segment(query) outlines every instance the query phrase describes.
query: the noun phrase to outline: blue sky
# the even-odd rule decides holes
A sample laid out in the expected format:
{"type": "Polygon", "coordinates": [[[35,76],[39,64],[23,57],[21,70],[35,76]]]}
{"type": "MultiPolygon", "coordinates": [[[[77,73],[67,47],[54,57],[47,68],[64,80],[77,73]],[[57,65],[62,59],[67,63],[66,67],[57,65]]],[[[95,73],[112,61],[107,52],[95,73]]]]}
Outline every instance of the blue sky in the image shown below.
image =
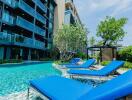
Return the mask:
{"type": "MultiPolygon", "coordinates": [[[[77,9],[81,20],[84,25],[88,28],[90,32],[89,36],[92,37],[90,36],[94,36],[96,35],[96,31],[98,23],[102,20],[107,16],[113,16],[117,18],[125,17],[128,18],[128,22],[125,26],[124,29],[127,33],[123,40],[120,44],[122,44],[126,46],[127,45],[132,45],[132,0],[74,0],[75,5],[77,9]]],[[[99,40],[98,38],[97,40],[99,40]]]]}

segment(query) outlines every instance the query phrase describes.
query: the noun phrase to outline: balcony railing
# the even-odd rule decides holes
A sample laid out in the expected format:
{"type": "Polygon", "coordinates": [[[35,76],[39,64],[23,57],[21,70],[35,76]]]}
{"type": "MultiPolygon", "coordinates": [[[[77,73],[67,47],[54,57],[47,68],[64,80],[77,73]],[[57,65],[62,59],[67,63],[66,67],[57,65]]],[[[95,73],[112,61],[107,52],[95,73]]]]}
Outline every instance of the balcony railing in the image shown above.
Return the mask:
{"type": "Polygon", "coordinates": [[[16,5],[16,0],[0,0],[1,1],[8,5],[9,5],[9,6],[14,8],[16,5]]]}
{"type": "Polygon", "coordinates": [[[11,42],[11,35],[6,33],[0,32],[0,42],[7,43],[7,42],[11,42]]]}
{"type": "MultiPolygon", "coordinates": [[[[40,15],[37,11],[35,15],[35,10],[27,4],[22,0],[20,0],[17,5],[18,5],[19,9],[20,8],[30,15],[34,17],[36,17],[36,19],[37,19],[44,24],[46,24],[46,19],[41,15],[40,15]]],[[[38,2],[38,1],[37,0],[37,2],[38,2]]]]}
{"type": "Polygon", "coordinates": [[[73,0],[65,0],[65,3],[73,3],[73,0]]]}
{"type": "Polygon", "coordinates": [[[24,46],[27,47],[31,47],[39,49],[38,48],[40,49],[44,49],[45,47],[45,43],[37,40],[33,39],[20,35],[14,33],[10,34],[4,33],[5,32],[0,32],[0,43],[10,43],[16,45],[24,46]]]}
{"type": "Polygon", "coordinates": [[[16,24],[21,27],[30,31],[32,32],[36,31],[34,29],[34,24],[33,24],[30,22],[26,20],[21,17],[17,16],[16,24]]]}
{"type": "Polygon", "coordinates": [[[39,35],[45,36],[45,30],[44,30],[37,26],[34,26],[34,24],[26,20],[21,17],[17,16],[16,25],[17,25],[32,32],[34,32],[38,34],[39,35]]]}
{"type": "Polygon", "coordinates": [[[34,3],[41,9],[46,13],[47,13],[47,9],[45,5],[39,0],[33,0],[34,3]]]}
{"type": "Polygon", "coordinates": [[[43,49],[45,48],[45,43],[43,42],[41,42],[37,40],[36,39],[34,43],[36,44],[34,44],[36,48],[37,47],[43,49]]]}
{"type": "Polygon", "coordinates": [[[3,21],[9,24],[13,24],[14,22],[14,17],[5,12],[4,11],[2,17],[2,21],[3,21]]]}
{"type": "Polygon", "coordinates": [[[36,30],[36,34],[37,33],[40,35],[45,36],[45,30],[42,29],[37,26],[35,26],[36,30]]]}
{"type": "Polygon", "coordinates": [[[32,16],[35,16],[35,10],[27,4],[22,0],[20,0],[18,3],[18,7],[19,7],[26,12],[32,16]]]}
{"type": "Polygon", "coordinates": [[[41,22],[44,24],[46,24],[46,19],[41,15],[37,12],[36,13],[36,18],[41,22]]]}

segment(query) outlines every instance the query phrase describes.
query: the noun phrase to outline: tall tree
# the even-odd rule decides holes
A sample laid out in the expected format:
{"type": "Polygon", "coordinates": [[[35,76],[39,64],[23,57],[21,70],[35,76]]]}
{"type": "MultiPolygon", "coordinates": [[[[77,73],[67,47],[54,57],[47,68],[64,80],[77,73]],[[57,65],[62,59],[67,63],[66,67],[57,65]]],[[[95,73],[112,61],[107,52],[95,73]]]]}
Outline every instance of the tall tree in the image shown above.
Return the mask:
{"type": "Polygon", "coordinates": [[[96,42],[95,38],[92,36],[89,41],[90,45],[90,46],[94,46],[96,42]]]}
{"type": "Polygon", "coordinates": [[[83,49],[81,48],[86,48],[87,44],[87,32],[86,28],[82,27],[80,24],[77,24],[73,25],[63,25],[62,29],[60,29],[57,31],[58,32],[54,34],[54,45],[59,49],[61,54],[64,54],[60,57],[63,59],[68,58],[67,55],[68,57],[67,52],[70,51],[75,52],[80,51],[83,49]]]}
{"type": "Polygon", "coordinates": [[[103,44],[104,45],[112,45],[117,44],[118,41],[122,40],[126,33],[123,28],[124,26],[127,22],[127,18],[124,18],[116,19],[113,17],[109,17],[107,16],[105,20],[100,22],[100,24],[98,25],[97,32],[96,36],[97,34],[97,36],[102,38],[103,44]]]}

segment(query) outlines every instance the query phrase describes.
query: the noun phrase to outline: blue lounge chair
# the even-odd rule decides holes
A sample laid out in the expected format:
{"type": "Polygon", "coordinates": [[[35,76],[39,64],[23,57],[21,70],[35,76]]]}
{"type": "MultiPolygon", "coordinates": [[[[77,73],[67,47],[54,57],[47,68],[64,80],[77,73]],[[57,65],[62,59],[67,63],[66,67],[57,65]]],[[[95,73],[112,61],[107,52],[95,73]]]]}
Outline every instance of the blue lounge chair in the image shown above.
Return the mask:
{"type": "Polygon", "coordinates": [[[69,65],[76,65],[80,60],[81,62],[81,58],[73,58],[68,62],[70,63],[64,64],[59,64],[62,65],[66,65],[64,66],[69,65]]]}
{"type": "Polygon", "coordinates": [[[82,64],[80,65],[68,65],[62,67],[71,68],[88,68],[92,66],[95,62],[97,60],[93,59],[90,59],[88,60],[82,64]]]}
{"type": "Polygon", "coordinates": [[[113,100],[124,97],[125,96],[132,94],[132,70],[131,70],[119,76],[96,87],[94,87],[90,85],[85,84],[78,81],[57,76],[53,76],[45,78],[42,78],[35,80],[30,81],[30,86],[40,93],[44,96],[50,99],[51,100],[113,100]]]}
{"type": "Polygon", "coordinates": [[[74,70],[72,69],[67,72],[71,75],[81,75],[79,76],[83,75],[94,76],[107,76],[112,73],[112,72],[116,70],[124,65],[124,61],[118,61],[114,60],[116,61],[111,61],[111,63],[110,63],[106,66],[100,70],[74,70]]]}

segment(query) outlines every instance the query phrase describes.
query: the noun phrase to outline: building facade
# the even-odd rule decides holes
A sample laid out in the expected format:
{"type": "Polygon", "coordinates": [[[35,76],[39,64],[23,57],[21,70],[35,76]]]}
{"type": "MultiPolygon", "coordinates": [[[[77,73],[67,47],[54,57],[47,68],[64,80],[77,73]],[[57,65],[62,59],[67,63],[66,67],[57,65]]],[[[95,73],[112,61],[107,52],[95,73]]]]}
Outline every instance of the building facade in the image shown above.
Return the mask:
{"type": "Polygon", "coordinates": [[[68,24],[68,25],[76,23],[80,23],[81,25],[81,22],[76,8],[73,0],[55,0],[55,1],[57,5],[57,7],[55,9],[55,13],[54,28],[54,32],[55,34],[57,29],[61,29],[62,25],[64,24],[68,24]]]}
{"type": "Polygon", "coordinates": [[[0,59],[21,59],[26,60],[39,59],[45,57],[46,54],[49,49],[51,48],[52,44],[52,39],[54,23],[54,9],[56,6],[56,2],[55,4],[54,0],[0,0],[0,59]]]}
{"type": "Polygon", "coordinates": [[[65,15],[64,22],[65,24],[69,24],[80,23],[81,25],[81,22],[76,8],[74,4],[74,1],[72,0],[65,0],[65,15]]]}

